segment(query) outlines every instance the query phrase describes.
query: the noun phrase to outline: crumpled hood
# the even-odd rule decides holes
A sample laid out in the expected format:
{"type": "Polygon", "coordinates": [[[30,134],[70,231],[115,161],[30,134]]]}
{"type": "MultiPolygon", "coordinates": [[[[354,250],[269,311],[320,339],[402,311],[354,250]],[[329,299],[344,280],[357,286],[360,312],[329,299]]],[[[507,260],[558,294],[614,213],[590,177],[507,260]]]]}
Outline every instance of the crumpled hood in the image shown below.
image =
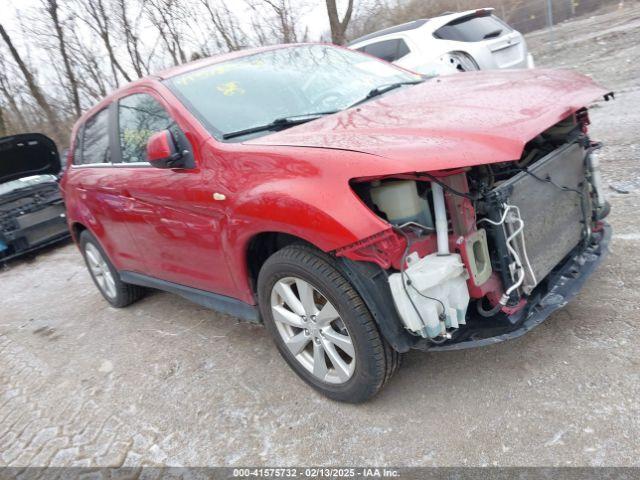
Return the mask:
{"type": "Polygon", "coordinates": [[[57,175],[60,171],[61,167],[60,159],[56,145],[51,139],[44,135],[37,133],[28,133],[0,138],[0,183],[32,175],[49,174],[57,175]]]}
{"type": "Polygon", "coordinates": [[[589,77],[571,71],[535,69],[526,70],[470,72],[428,80],[420,85],[402,88],[354,108],[295,127],[247,141],[246,144],[322,148],[362,152],[402,162],[397,171],[435,170],[514,160],[520,158],[525,144],[544,130],[608,92],[593,82],[589,77]]]}

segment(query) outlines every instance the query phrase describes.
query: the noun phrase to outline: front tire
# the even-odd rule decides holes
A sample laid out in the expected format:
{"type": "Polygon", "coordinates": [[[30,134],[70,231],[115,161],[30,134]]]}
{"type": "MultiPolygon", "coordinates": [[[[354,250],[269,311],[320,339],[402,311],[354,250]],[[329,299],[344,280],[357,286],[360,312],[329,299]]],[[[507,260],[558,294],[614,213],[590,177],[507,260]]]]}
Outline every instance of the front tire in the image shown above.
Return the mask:
{"type": "Polygon", "coordinates": [[[136,301],[144,295],[144,288],[122,282],[117,271],[100,245],[92,234],[85,229],[80,235],[79,240],[80,248],[93,281],[104,298],[114,307],[119,308],[127,306],[136,301]]]}
{"type": "Polygon", "coordinates": [[[399,364],[399,356],[382,337],[371,315],[361,297],[335,266],[335,262],[330,256],[304,245],[291,245],[278,251],[267,260],[261,269],[258,280],[258,293],[261,315],[280,353],[292,369],[308,384],[326,396],[335,400],[356,403],[365,401],[377,393],[394,372],[399,364]]]}

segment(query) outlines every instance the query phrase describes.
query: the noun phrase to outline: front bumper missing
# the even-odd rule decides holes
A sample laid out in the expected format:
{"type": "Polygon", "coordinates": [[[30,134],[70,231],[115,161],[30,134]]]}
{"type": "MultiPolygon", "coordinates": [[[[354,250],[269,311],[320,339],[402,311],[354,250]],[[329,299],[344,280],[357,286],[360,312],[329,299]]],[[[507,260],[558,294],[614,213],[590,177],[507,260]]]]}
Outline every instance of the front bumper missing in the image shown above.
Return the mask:
{"type": "Polygon", "coordinates": [[[593,234],[593,242],[589,247],[574,250],[530,295],[526,307],[514,315],[499,315],[495,320],[483,318],[468,323],[464,332],[443,344],[435,345],[427,340],[420,340],[411,347],[416,349],[434,351],[456,350],[490,345],[520,337],[547,319],[552,313],[566,305],[581,289],[587,280],[608,254],[608,246],[613,232],[608,224],[604,224],[603,229],[593,234]]]}
{"type": "Polygon", "coordinates": [[[13,229],[0,231],[0,262],[6,262],[12,259],[66,239],[70,236],[66,220],[64,205],[60,203],[53,203],[39,210],[15,217],[13,229]]]}

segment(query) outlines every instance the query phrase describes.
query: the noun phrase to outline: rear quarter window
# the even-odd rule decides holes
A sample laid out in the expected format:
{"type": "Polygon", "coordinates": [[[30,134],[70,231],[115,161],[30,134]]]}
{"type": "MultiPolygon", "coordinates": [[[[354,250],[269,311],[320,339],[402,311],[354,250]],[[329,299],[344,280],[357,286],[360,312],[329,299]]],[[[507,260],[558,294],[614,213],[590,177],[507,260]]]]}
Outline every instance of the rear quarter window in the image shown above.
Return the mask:
{"type": "Polygon", "coordinates": [[[510,32],[511,28],[494,15],[475,15],[457,19],[445,25],[434,32],[434,36],[439,39],[466,42],[476,42],[492,38],[496,38],[510,32]]]}
{"type": "Polygon", "coordinates": [[[391,62],[395,61],[410,53],[410,49],[404,40],[400,39],[391,39],[369,44],[359,48],[358,50],[386,61],[391,62]]]}
{"type": "Polygon", "coordinates": [[[109,118],[108,109],[105,108],[86,121],[83,130],[81,150],[82,154],[77,156],[74,160],[76,164],[91,164],[110,163],[109,144],[109,118]]]}
{"type": "Polygon", "coordinates": [[[80,126],[73,142],[73,147],[70,153],[70,159],[72,164],[82,164],[81,149],[81,142],[83,130],[83,126],[80,126]]]}

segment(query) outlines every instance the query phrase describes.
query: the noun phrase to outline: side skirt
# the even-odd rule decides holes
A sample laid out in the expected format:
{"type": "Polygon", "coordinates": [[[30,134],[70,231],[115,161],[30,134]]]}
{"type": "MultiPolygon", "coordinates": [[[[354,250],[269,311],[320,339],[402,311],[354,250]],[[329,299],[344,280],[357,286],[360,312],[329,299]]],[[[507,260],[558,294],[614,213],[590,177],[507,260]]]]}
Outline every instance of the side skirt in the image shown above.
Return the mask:
{"type": "Polygon", "coordinates": [[[237,317],[242,320],[254,323],[261,323],[258,308],[233,298],[194,288],[174,283],[137,273],[128,271],[119,272],[120,277],[123,282],[165,291],[179,295],[195,303],[222,313],[237,317]]]}

